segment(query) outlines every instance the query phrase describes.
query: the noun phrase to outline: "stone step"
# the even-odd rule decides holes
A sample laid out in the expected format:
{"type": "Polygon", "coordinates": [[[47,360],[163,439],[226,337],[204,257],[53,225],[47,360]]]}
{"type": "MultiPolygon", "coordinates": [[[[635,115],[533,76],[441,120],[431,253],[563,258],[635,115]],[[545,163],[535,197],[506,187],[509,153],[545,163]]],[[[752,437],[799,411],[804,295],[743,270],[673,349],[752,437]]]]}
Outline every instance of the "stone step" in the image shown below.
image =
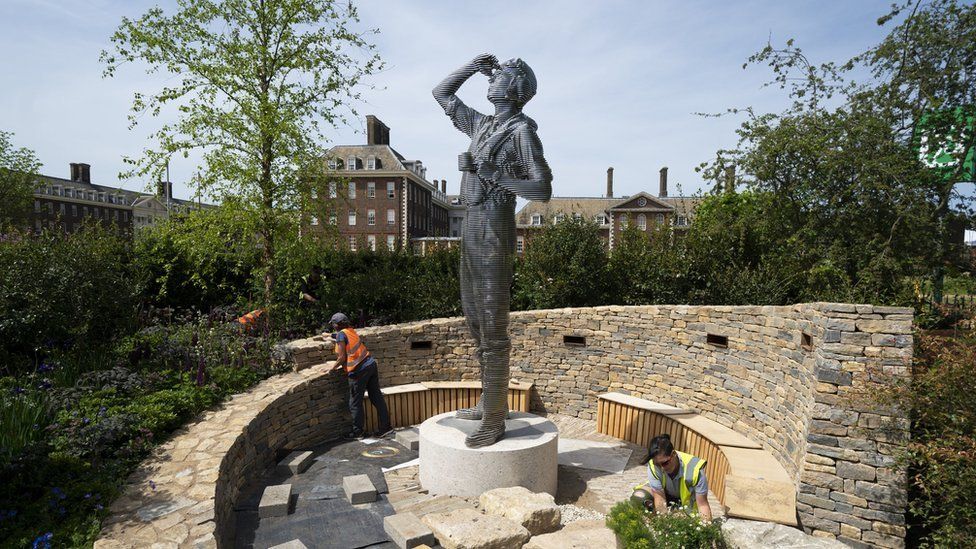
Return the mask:
{"type": "Polygon", "coordinates": [[[296,475],[301,473],[308,469],[313,462],[313,453],[310,451],[294,451],[289,454],[277,464],[277,473],[284,475],[296,475]]]}
{"type": "Polygon", "coordinates": [[[361,475],[347,476],[343,478],[343,489],[349,502],[353,504],[369,503],[377,500],[377,490],[366,474],[361,475]]]}
{"type": "Polygon", "coordinates": [[[442,496],[432,496],[424,494],[426,497],[410,503],[400,505],[396,512],[407,512],[412,513],[421,518],[428,514],[435,513],[444,513],[457,510],[466,509],[475,509],[476,505],[474,501],[461,497],[441,495],[442,496]]]}
{"type": "Polygon", "coordinates": [[[260,500],[259,507],[259,517],[262,518],[284,516],[288,514],[292,490],[292,484],[277,485],[267,486],[264,491],[260,500]]]}
{"type": "Polygon", "coordinates": [[[430,528],[441,545],[448,548],[477,547],[494,548],[521,547],[530,537],[529,531],[522,526],[504,517],[483,514],[473,509],[461,509],[452,512],[427,514],[421,521],[430,528]]]}
{"type": "Polygon", "coordinates": [[[411,549],[421,545],[428,545],[437,543],[433,533],[427,526],[423,524],[417,516],[411,513],[406,513],[388,516],[384,518],[384,529],[392,541],[401,549],[411,549]]]}

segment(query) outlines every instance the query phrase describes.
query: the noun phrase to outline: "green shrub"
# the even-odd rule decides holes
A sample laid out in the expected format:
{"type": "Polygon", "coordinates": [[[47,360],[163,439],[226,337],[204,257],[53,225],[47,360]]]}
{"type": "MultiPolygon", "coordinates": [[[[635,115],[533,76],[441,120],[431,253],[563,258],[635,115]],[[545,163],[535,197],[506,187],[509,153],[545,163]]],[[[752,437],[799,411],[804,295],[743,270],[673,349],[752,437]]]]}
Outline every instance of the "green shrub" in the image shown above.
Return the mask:
{"type": "Polygon", "coordinates": [[[647,512],[639,503],[627,500],[616,504],[611,510],[606,521],[609,528],[614,531],[625,549],[718,549],[727,547],[718,521],[706,524],[697,517],[678,512],[665,515],[659,515],[647,512]]]}
{"type": "Polygon", "coordinates": [[[58,349],[96,347],[134,327],[138,287],[130,273],[130,252],[125,239],[93,225],[85,230],[72,234],[46,232],[39,236],[0,242],[0,361],[7,374],[23,374],[33,370],[48,353],[58,349]]]}
{"type": "Polygon", "coordinates": [[[908,468],[910,485],[909,510],[914,525],[908,535],[924,547],[976,547],[976,508],[972,503],[976,498],[976,334],[970,332],[955,339],[922,334],[916,340],[916,359],[912,379],[885,388],[880,394],[881,403],[896,405],[909,413],[913,421],[911,442],[899,457],[900,465],[908,468]]]}

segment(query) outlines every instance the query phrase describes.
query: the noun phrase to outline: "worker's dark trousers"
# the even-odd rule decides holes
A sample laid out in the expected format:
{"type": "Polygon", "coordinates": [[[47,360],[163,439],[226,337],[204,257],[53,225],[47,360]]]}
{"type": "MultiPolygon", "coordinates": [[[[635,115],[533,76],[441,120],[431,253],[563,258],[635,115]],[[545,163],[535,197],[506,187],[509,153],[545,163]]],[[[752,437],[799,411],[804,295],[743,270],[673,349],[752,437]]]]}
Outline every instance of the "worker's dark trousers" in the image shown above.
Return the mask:
{"type": "Polygon", "coordinates": [[[353,418],[354,430],[360,433],[364,431],[365,422],[364,403],[363,404],[364,394],[368,391],[370,401],[377,410],[379,422],[379,428],[381,432],[389,429],[391,424],[387,407],[379,386],[377,366],[375,362],[361,369],[354,378],[350,376],[348,380],[349,388],[349,408],[353,418]]]}

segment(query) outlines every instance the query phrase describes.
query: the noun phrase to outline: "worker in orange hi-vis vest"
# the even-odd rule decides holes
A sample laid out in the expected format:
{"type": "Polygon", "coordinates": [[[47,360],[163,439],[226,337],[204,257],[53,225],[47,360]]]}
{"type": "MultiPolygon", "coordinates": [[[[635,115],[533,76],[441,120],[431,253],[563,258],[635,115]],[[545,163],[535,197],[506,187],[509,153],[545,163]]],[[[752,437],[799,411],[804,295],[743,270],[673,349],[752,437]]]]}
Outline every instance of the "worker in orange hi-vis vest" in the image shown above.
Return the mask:
{"type": "Polygon", "coordinates": [[[392,430],[388,410],[379,385],[378,370],[376,361],[369,352],[361,338],[351,326],[348,317],[342,313],[336,313],[330,319],[337,356],[335,370],[345,372],[348,379],[349,391],[349,407],[353,420],[353,429],[344,437],[348,439],[363,439],[366,435],[364,430],[365,422],[363,397],[368,390],[369,400],[377,410],[380,428],[372,435],[379,438],[388,435],[392,430]]]}
{"type": "Polygon", "coordinates": [[[262,323],[266,320],[264,317],[264,310],[259,308],[249,312],[237,319],[238,322],[241,326],[241,331],[246,334],[257,334],[259,331],[262,323]]]}

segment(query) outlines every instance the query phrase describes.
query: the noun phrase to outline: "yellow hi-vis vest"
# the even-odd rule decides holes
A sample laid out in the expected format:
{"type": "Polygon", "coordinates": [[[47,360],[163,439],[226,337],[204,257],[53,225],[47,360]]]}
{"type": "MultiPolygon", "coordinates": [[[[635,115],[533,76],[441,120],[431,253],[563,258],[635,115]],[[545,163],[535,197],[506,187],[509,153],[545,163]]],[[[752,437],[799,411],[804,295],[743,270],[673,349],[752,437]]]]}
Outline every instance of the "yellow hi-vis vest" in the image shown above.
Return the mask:
{"type": "MultiPolygon", "coordinates": [[[[701,471],[707,462],[690,454],[675,451],[679,458],[678,481],[681,506],[693,512],[698,512],[696,499],[692,496],[693,487],[699,482],[701,471]]],[[[650,474],[661,483],[662,487],[666,494],[666,474],[661,467],[654,465],[653,460],[648,460],[648,467],[650,474]]]]}

